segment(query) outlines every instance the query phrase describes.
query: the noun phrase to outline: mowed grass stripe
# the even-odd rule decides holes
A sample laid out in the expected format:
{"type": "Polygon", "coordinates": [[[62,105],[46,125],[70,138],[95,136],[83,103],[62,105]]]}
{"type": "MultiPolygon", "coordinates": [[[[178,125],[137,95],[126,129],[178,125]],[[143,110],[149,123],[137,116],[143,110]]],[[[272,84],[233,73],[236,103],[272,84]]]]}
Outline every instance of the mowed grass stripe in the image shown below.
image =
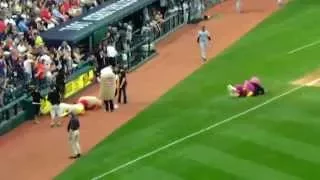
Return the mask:
{"type": "Polygon", "coordinates": [[[319,116],[320,114],[318,105],[320,101],[319,92],[320,88],[310,88],[308,87],[289,96],[281,100],[276,102],[271,106],[266,107],[263,111],[257,111],[252,113],[251,115],[254,119],[254,122],[250,119],[246,120],[246,124],[247,123],[253,124],[258,127],[291,139],[292,139],[316,146],[320,147],[320,140],[316,137],[320,137],[320,121],[319,116]]]}
{"type": "Polygon", "coordinates": [[[260,123],[256,123],[255,126],[260,128],[287,138],[302,142],[315,146],[320,147],[320,143],[318,138],[316,137],[320,137],[320,130],[319,132],[320,127],[319,124],[309,124],[305,122],[310,121],[305,119],[307,119],[306,117],[301,120],[296,120],[296,122],[288,119],[296,119],[295,117],[289,118],[286,119],[288,120],[283,120],[283,118],[279,119],[276,117],[270,119],[272,119],[273,120],[263,119],[258,119],[261,120],[270,121],[268,122],[260,123]],[[304,119],[306,121],[304,122],[303,119],[304,119]],[[278,119],[277,121],[274,119],[278,119]]]}
{"type": "Polygon", "coordinates": [[[128,173],[126,173],[118,179],[121,180],[135,179],[148,180],[154,179],[161,180],[184,180],[184,179],[171,173],[168,171],[164,171],[160,169],[152,167],[144,166],[138,169],[135,169],[132,171],[128,173]]]}
{"type": "Polygon", "coordinates": [[[292,156],[275,150],[265,146],[257,144],[253,142],[233,136],[225,136],[219,132],[214,134],[206,136],[206,138],[199,138],[199,141],[207,146],[210,146],[219,150],[233,155],[241,159],[246,159],[254,162],[258,164],[262,164],[265,166],[275,169],[279,171],[299,177],[303,179],[319,179],[314,177],[314,173],[318,171],[317,165],[313,163],[304,160],[298,159],[292,156]]]}
{"type": "Polygon", "coordinates": [[[301,178],[288,174],[287,174],[263,165],[264,164],[258,164],[254,162],[245,159],[241,159],[237,157],[232,155],[216,149],[212,147],[206,146],[199,144],[193,145],[188,146],[183,149],[180,149],[179,153],[184,155],[184,157],[194,160],[199,161],[207,165],[207,166],[211,166],[244,179],[251,180],[298,180],[301,178]]]}
{"type": "Polygon", "coordinates": [[[174,150],[170,152],[167,152],[163,155],[156,155],[152,158],[141,161],[137,163],[137,166],[130,168],[124,169],[120,172],[116,172],[108,176],[108,179],[116,180],[123,179],[152,179],[150,178],[146,178],[145,174],[154,173],[152,172],[146,172],[146,169],[152,171],[156,171],[153,179],[160,179],[164,176],[168,180],[174,180],[178,178],[185,180],[203,179],[207,179],[213,175],[216,179],[231,180],[240,180],[242,179],[234,175],[213,167],[199,161],[186,158],[178,151],[174,150]],[[164,155],[167,158],[163,158],[164,155]],[[161,175],[163,172],[163,176],[161,175]]]}
{"type": "Polygon", "coordinates": [[[294,139],[290,139],[262,129],[256,127],[252,125],[247,124],[239,125],[235,125],[228,130],[221,132],[223,135],[227,135],[250,141],[252,142],[280,152],[294,156],[294,157],[302,160],[309,161],[316,164],[320,164],[320,155],[319,157],[320,148],[306,143],[297,141],[294,139]]]}

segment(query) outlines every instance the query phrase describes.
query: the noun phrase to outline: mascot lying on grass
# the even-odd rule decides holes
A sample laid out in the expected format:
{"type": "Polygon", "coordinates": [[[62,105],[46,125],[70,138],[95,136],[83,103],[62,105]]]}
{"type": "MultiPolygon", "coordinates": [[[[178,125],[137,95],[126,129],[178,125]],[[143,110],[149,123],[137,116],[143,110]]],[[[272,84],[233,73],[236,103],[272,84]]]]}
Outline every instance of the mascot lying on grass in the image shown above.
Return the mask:
{"type": "Polygon", "coordinates": [[[230,96],[237,97],[246,97],[263,95],[265,94],[265,90],[261,84],[260,80],[256,77],[253,77],[249,80],[247,80],[243,83],[245,84],[231,85],[229,84],[227,87],[230,96]]]}
{"type": "Polygon", "coordinates": [[[85,113],[85,109],[83,104],[80,103],[74,104],[61,103],[60,106],[61,113],[60,116],[62,117],[66,116],[70,113],[72,112],[73,113],[77,115],[81,115],[85,113]]]}
{"type": "Polygon", "coordinates": [[[102,105],[102,101],[96,97],[94,96],[83,96],[78,99],[78,103],[82,104],[84,106],[85,110],[92,110],[100,108],[102,105]]]}

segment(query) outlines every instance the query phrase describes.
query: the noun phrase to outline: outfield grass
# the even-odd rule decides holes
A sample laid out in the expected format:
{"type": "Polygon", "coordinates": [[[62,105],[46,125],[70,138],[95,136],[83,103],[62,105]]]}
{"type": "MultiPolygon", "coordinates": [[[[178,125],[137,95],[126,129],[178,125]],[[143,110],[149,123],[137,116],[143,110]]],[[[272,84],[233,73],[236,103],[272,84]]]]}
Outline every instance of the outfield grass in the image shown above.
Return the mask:
{"type": "MultiPolygon", "coordinates": [[[[181,83],[146,110],[95,147],[88,155],[82,158],[56,178],[61,180],[84,179],[90,179],[173,141],[244,111],[293,88],[290,82],[319,67],[319,57],[320,45],[311,47],[291,55],[286,54],[291,50],[320,39],[320,0],[294,0],[285,8],[268,19],[219,56],[181,83]],[[270,92],[263,97],[243,99],[230,99],[226,93],[226,85],[230,82],[241,82],[253,75],[258,75],[270,92]]],[[[213,179],[221,180],[232,179],[275,180],[308,179],[320,180],[320,125],[319,112],[320,97],[318,88],[303,88],[218,127],[191,138],[106,176],[102,179],[116,179],[143,180],[156,179],[173,180],[188,179],[192,180],[213,179]]]]}

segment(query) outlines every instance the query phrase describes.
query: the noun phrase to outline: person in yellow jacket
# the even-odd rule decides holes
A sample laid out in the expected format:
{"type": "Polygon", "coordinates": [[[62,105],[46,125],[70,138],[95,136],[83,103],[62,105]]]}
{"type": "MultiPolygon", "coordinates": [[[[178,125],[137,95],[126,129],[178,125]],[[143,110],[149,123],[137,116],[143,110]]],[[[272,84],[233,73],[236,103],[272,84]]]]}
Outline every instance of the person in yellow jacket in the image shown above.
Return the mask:
{"type": "Polygon", "coordinates": [[[35,32],[35,41],[34,39],[35,43],[35,47],[37,48],[41,48],[40,47],[44,46],[44,42],[42,37],[40,36],[39,32],[35,32]]]}

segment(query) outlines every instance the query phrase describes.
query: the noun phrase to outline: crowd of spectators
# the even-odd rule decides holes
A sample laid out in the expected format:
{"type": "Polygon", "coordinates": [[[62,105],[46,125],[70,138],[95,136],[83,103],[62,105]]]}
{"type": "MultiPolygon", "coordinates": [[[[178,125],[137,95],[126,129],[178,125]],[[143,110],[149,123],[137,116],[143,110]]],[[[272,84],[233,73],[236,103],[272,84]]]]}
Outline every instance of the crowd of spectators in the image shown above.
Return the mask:
{"type": "Polygon", "coordinates": [[[48,48],[39,33],[45,31],[71,19],[102,3],[105,0],[0,0],[0,38],[1,42],[0,47],[0,107],[7,103],[13,98],[15,90],[21,88],[25,89],[27,84],[31,82],[36,83],[36,85],[44,85],[48,82],[50,83],[55,82],[55,78],[59,73],[67,75],[71,73],[73,68],[81,61],[83,56],[80,52],[79,48],[72,48],[65,42],[58,48],[48,48]]]}
{"type": "MultiPolygon", "coordinates": [[[[39,87],[57,83],[63,93],[64,80],[67,75],[71,74],[74,68],[85,59],[79,48],[70,46],[67,42],[63,42],[58,48],[47,48],[39,32],[45,31],[82,14],[92,8],[101,4],[105,0],[4,0],[0,0],[0,38],[1,42],[0,47],[0,107],[7,103],[13,98],[15,90],[21,88],[26,89],[26,86],[32,83],[39,87]]],[[[124,69],[128,67],[128,60],[131,55],[131,50],[136,32],[138,32],[138,36],[144,38],[137,41],[148,41],[160,36],[163,30],[164,19],[169,16],[180,10],[184,11],[188,6],[187,1],[175,0],[160,0],[160,7],[155,7],[145,8],[142,12],[143,21],[138,25],[128,21],[108,26],[105,38],[100,44],[92,57],[96,62],[98,71],[108,65],[124,65],[124,69]]],[[[22,93],[21,91],[16,91],[22,93]]]]}

